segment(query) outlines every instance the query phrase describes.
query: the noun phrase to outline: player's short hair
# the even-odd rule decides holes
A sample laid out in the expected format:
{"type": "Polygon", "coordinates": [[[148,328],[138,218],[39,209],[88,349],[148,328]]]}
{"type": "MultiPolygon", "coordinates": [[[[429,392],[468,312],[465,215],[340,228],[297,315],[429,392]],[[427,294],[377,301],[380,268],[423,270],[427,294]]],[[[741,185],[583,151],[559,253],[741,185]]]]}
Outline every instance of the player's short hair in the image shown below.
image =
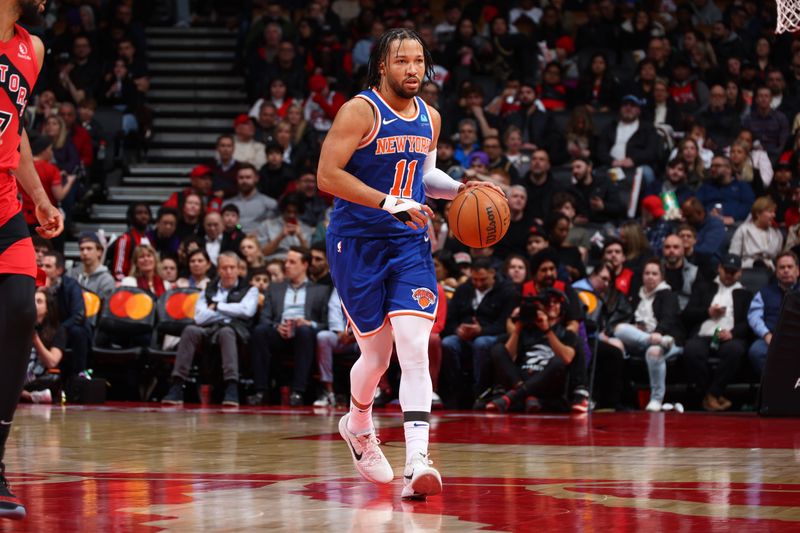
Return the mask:
{"type": "Polygon", "coordinates": [[[425,76],[419,82],[425,81],[425,78],[434,79],[433,60],[431,53],[423,40],[417,32],[413,30],[404,28],[393,28],[384,32],[373,47],[368,64],[367,79],[367,87],[379,87],[381,79],[380,63],[387,61],[390,51],[391,43],[397,40],[402,41],[408,39],[416,41],[422,46],[425,64],[425,76]]]}

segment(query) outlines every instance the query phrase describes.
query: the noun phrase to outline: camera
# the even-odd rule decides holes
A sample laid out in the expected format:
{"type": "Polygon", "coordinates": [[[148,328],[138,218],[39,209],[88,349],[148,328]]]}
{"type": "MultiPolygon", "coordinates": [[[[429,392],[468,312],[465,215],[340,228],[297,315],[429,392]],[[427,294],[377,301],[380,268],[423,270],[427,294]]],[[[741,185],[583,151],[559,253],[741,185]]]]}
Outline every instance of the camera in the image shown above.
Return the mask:
{"type": "Polygon", "coordinates": [[[527,296],[523,297],[519,307],[519,315],[515,320],[521,323],[523,327],[534,327],[536,323],[537,315],[538,310],[545,308],[548,298],[544,295],[537,295],[535,296],[527,296]]]}
{"type": "Polygon", "coordinates": [[[546,311],[551,301],[556,301],[562,306],[560,311],[563,316],[565,310],[565,306],[568,302],[568,299],[564,293],[557,289],[551,288],[547,288],[541,294],[533,295],[523,296],[519,308],[519,316],[514,320],[522,324],[523,327],[535,327],[538,313],[538,310],[546,311]]]}

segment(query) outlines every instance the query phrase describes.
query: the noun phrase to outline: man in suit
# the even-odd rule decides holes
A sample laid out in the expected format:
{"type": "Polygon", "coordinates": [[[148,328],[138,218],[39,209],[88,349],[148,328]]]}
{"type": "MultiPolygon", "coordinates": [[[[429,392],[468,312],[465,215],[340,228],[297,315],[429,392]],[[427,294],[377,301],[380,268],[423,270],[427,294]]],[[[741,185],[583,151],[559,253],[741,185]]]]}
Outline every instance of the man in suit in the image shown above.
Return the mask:
{"type": "Polygon", "coordinates": [[[692,333],[685,345],[682,357],[689,381],[695,383],[699,392],[704,393],[703,408],[709,411],[721,411],[729,409],[732,403],[723,396],[725,387],[734,377],[747,352],[750,333],[746,315],[753,295],[739,283],[742,268],[740,256],[733,254],[726,254],[718,267],[718,277],[711,283],[696,283],[682,317],[692,333]],[[712,374],[707,361],[713,350],[721,360],[712,374]]]}
{"type": "Polygon", "coordinates": [[[273,354],[285,354],[294,360],[293,376],[290,397],[290,406],[303,406],[303,396],[306,390],[311,367],[315,354],[317,332],[328,329],[328,304],[331,286],[316,284],[307,277],[311,256],[308,248],[292,246],[287,254],[284,265],[286,278],[284,282],[270,284],[259,322],[253,332],[253,341],[251,345],[251,354],[256,393],[247,401],[252,404],[262,403],[269,384],[269,372],[273,354]]]}

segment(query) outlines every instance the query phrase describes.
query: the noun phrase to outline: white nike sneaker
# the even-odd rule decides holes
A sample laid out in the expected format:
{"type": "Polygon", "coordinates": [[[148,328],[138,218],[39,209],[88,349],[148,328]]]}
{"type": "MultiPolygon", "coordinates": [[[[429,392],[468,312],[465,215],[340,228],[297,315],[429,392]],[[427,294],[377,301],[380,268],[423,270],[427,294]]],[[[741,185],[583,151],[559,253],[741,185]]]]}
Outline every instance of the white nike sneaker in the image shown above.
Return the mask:
{"type": "Polygon", "coordinates": [[[653,412],[660,412],[662,409],[662,402],[659,401],[654,399],[651,399],[647,405],[645,409],[646,411],[653,412]]]}
{"type": "Polygon", "coordinates": [[[432,462],[426,454],[419,453],[414,456],[410,463],[406,464],[404,472],[404,486],[401,495],[402,499],[424,499],[429,495],[435,495],[441,493],[442,489],[442,481],[439,472],[431,466],[432,462]]]}
{"type": "Polygon", "coordinates": [[[355,467],[362,477],[371,482],[378,484],[390,483],[395,477],[391,466],[379,447],[379,442],[374,431],[364,435],[355,435],[347,429],[347,423],[349,419],[349,412],[340,419],[339,426],[340,435],[347,442],[355,467]]]}

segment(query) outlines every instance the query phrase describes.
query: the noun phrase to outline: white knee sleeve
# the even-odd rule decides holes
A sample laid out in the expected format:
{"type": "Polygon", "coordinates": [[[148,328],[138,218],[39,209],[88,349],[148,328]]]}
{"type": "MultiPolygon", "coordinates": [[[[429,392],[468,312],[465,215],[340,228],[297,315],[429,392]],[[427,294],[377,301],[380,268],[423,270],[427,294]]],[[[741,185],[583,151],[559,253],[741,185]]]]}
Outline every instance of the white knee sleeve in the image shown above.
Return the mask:
{"type": "Polygon", "coordinates": [[[384,326],[381,330],[367,337],[362,337],[356,334],[356,339],[362,354],[351,369],[351,395],[359,404],[366,405],[372,402],[376,388],[383,374],[389,366],[392,352],[393,342],[391,328],[384,326]]]}
{"type": "Polygon", "coordinates": [[[434,322],[429,319],[411,315],[399,315],[391,318],[391,322],[394,332],[398,358],[402,371],[399,396],[402,412],[415,411],[431,412],[432,384],[429,370],[428,355],[429,336],[434,322]]]}

